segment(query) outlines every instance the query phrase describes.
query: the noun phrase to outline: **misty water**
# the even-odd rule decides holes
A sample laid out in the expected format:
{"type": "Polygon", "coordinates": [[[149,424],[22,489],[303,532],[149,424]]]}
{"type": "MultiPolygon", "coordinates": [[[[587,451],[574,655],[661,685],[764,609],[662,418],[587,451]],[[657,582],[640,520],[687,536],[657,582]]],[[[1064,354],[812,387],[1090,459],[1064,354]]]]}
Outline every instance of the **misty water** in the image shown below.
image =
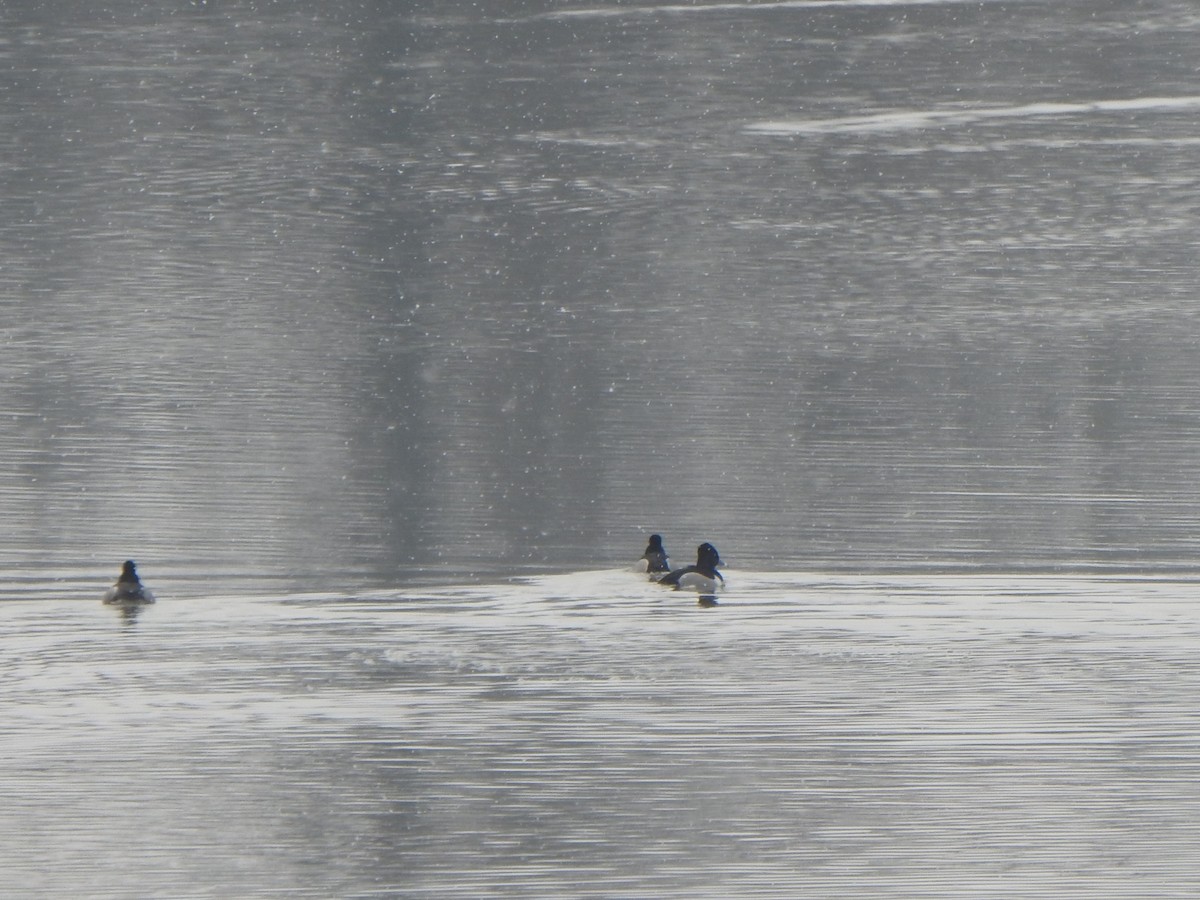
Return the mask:
{"type": "Polygon", "coordinates": [[[1189,2],[871,0],[669,3],[564,0],[50,5],[11,0],[0,9],[0,530],[0,891],[7,896],[673,896],[677,897],[1194,896],[1200,891],[1200,663],[1200,539],[1200,252],[1200,16],[1189,2]],[[713,608],[650,584],[629,570],[653,530],[682,566],[704,539],[719,546],[729,584],[713,608]],[[126,558],[135,558],[158,603],[124,610],[99,603],[126,558]]]}

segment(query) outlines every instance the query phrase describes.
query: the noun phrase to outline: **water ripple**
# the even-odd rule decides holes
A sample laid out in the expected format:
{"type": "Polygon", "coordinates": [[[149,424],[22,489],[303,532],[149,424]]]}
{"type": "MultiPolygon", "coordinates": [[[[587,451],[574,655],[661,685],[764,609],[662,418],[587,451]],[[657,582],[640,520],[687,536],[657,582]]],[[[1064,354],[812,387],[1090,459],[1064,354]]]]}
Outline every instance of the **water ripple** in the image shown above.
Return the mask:
{"type": "Polygon", "coordinates": [[[729,571],[730,589],[714,609],[616,570],[346,596],[214,597],[159,602],[131,625],[99,605],[46,600],[7,603],[2,658],[6,812],[0,818],[7,884],[14,890],[121,897],[134,871],[140,892],[326,895],[661,896],[910,896],[1000,895],[1141,896],[1146,878],[1181,896],[1198,886],[1191,862],[1200,803],[1195,648],[1200,635],[1193,580],[1019,576],[859,576],[729,571]],[[57,847],[53,871],[32,862],[48,841],[57,847]]]}

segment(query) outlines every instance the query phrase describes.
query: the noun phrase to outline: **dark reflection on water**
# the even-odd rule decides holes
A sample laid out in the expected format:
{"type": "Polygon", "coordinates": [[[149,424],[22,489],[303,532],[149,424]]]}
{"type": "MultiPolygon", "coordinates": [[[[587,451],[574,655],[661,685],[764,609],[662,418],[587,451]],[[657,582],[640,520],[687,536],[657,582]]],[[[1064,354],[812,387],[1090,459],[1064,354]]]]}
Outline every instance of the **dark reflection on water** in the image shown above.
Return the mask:
{"type": "Polygon", "coordinates": [[[139,617],[146,607],[146,604],[135,602],[122,602],[124,603],[107,604],[119,617],[121,622],[125,625],[132,626],[136,624],[139,617]]]}
{"type": "Polygon", "coordinates": [[[0,321],[5,568],[78,577],[134,554],[183,592],[203,590],[210,574],[300,589],[393,583],[415,568],[462,573],[607,563],[627,557],[650,529],[684,544],[713,539],[741,566],[1191,566],[1199,419],[1196,330],[1194,17],[1185,3],[1163,3],[780,4],[695,7],[427,4],[417,11],[380,4],[194,4],[167,11],[123,3],[51,20],[39,4],[9,3],[0,15],[4,79],[0,321]]]}

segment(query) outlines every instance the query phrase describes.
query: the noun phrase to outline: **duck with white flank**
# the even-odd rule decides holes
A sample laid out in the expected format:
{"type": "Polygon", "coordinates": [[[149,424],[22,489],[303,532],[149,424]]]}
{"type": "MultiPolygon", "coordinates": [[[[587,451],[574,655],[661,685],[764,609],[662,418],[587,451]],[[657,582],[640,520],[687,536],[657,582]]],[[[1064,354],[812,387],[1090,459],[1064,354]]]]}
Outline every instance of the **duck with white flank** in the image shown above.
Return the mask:
{"type": "Polygon", "coordinates": [[[724,579],[716,566],[724,565],[715,547],[707,542],[698,546],[697,561],[695,565],[673,571],[662,577],[657,583],[679,589],[695,590],[704,594],[712,594],[724,585],[724,579]]]}
{"type": "Polygon", "coordinates": [[[657,578],[656,573],[666,573],[670,571],[669,559],[662,542],[662,537],[656,533],[649,536],[648,544],[643,555],[637,562],[635,566],[636,571],[650,574],[652,578],[657,578]]]}
{"type": "Polygon", "coordinates": [[[134,561],[126,560],[123,565],[121,573],[115,584],[104,594],[103,603],[111,605],[129,605],[154,603],[155,599],[151,591],[143,586],[138,576],[134,561]]]}

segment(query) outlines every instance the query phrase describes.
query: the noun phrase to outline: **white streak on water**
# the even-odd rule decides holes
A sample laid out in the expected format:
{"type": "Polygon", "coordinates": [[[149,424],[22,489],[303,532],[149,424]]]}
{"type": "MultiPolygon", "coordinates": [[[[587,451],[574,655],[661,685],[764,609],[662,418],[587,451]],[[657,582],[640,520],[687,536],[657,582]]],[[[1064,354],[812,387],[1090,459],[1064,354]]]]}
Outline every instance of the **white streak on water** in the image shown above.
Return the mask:
{"type": "Polygon", "coordinates": [[[989,120],[1000,120],[1146,112],[1187,112],[1200,108],[1200,96],[1153,97],[1107,100],[1082,103],[1048,102],[1003,106],[973,107],[942,107],[925,110],[892,110],[870,114],[835,118],[761,121],[745,126],[748,132],[781,136],[815,134],[860,133],[959,127],[989,120]]]}
{"type": "Polygon", "coordinates": [[[1117,896],[1186,896],[1200,888],[1193,855],[1200,821],[1199,609],[1187,579],[1011,576],[833,576],[811,573],[730,573],[730,589],[713,610],[623,572],[604,571],[356,596],[163,598],[130,624],[97,602],[42,600],[0,603],[0,684],[3,881],[14,894],[293,896],[577,896],[760,897],[1117,896]]]}
{"type": "Polygon", "coordinates": [[[839,9],[938,6],[975,6],[999,0],[777,0],[773,2],[714,3],[702,4],[666,4],[639,6],[627,6],[623,5],[577,9],[562,9],[530,16],[529,19],[567,19],[661,15],[673,15],[720,12],[755,12],[786,9],[802,10],[835,8],[839,9]]]}

